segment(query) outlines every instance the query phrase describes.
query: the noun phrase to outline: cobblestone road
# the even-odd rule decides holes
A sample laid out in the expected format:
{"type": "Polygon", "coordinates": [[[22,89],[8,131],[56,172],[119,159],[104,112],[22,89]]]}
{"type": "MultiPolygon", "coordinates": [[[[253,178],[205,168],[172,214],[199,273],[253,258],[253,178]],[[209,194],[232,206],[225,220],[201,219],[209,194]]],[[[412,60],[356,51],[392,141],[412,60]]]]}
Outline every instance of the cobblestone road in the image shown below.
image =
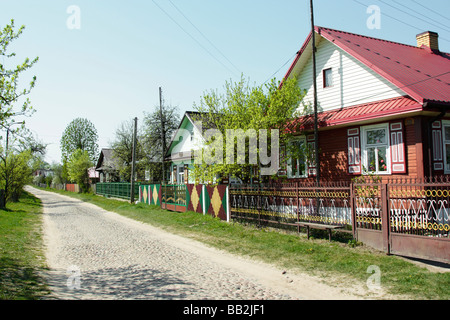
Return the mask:
{"type": "Polygon", "coordinates": [[[28,187],[28,191],[32,192],[42,200],[44,207],[44,232],[47,249],[47,259],[50,270],[48,277],[52,292],[52,299],[226,299],[236,300],[253,299],[341,299],[352,298],[335,288],[328,287],[305,277],[300,278],[267,265],[231,255],[208,247],[192,240],[170,234],[148,225],[126,218],[72,198],[28,187]]]}

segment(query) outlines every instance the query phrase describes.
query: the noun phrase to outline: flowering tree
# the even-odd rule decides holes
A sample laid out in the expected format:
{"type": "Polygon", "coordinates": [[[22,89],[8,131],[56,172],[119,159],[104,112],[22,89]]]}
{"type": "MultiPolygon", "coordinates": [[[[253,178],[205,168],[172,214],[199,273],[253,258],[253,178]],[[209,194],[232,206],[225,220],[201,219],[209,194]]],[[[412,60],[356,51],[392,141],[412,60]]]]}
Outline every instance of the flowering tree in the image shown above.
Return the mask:
{"type": "Polygon", "coordinates": [[[33,76],[31,82],[26,86],[21,88],[19,84],[19,79],[21,74],[32,67],[38,61],[38,57],[32,60],[27,58],[21,63],[17,65],[13,58],[17,54],[8,52],[9,45],[21,35],[25,27],[21,26],[16,33],[13,19],[10,24],[5,26],[0,32],[0,56],[10,59],[0,64],[0,125],[4,127],[14,122],[17,116],[29,116],[33,113],[33,109],[28,98],[24,97],[29,94],[31,90],[35,85],[36,80],[36,76],[33,76]],[[9,61],[12,66],[8,67],[9,61]]]}
{"type": "MultiPolygon", "coordinates": [[[[35,86],[36,76],[33,76],[29,84],[22,87],[19,82],[21,78],[21,74],[29,69],[38,61],[38,56],[32,60],[25,58],[23,62],[17,63],[16,54],[8,51],[9,45],[21,35],[25,27],[21,26],[16,32],[13,19],[10,24],[6,25],[0,32],[0,56],[3,57],[0,64],[0,130],[5,133],[6,141],[4,145],[1,149],[0,176],[0,186],[4,191],[4,198],[1,202],[18,200],[20,194],[24,185],[29,182],[31,175],[31,170],[29,164],[34,149],[30,146],[23,151],[11,150],[11,144],[10,139],[17,134],[25,132],[25,121],[18,121],[17,117],[22,117],[31,116],[34,111],[29,100],[26,96],[30,93],[31,89],[35,86]],[[22,126],[13,127],[16,124],[22,126]]],[[[25,142],[30,139],[24,139],[25,142]]]]}

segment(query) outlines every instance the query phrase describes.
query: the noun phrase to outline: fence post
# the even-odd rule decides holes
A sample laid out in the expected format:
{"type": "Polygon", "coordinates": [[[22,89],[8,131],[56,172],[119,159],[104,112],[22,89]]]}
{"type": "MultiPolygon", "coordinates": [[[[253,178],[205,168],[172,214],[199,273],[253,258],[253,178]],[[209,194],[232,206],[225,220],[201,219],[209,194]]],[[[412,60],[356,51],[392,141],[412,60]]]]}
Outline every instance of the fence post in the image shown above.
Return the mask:
{"type": "Polygon", "coordinates": [[[356,207],[354,197],[355,196],[354,191],[354,184],[352,183],[350,183],[350,207],[352,219],[352,228],[353,238],[356,239],[357,239],[357,220],[356,207]]]}
{"type": "Polygon", "coordinates": [[[202,185],[202,207],[203,215],[207,214],[206,213],[206,194],[205,196],[206,192],[206,187],[203,183],[202,185]]]}
{"type": "Polygon", "coordinates": [[[389,236],[390,228],[389,213],[388,198],[387,185],[388,184],[385,183],[381,184],[381,195],[380,193],[382,205],[381,210],[382,227],[383,247],[384,251],[388,254],[390,254],[390,241],[389,236]]]}
{"type": "MultiPolygon", "coordinates": [[[[296,194],[297,212],[297,221],[299,224],[300,220],[299,218],[300,212],[299,193],[299,182],[298,180],[295,184],[296,188],[296,194]]],[[[297,232],[300,233],[300,226],[298,223],[297,228],[297,232]]]]}
{"type": "Polygon", "coordinates": [[[226,212],[227,222],[230,222],[230,206],[229,189],[229,183],[226,187],[226,207],[227,205],[226,212]]]}

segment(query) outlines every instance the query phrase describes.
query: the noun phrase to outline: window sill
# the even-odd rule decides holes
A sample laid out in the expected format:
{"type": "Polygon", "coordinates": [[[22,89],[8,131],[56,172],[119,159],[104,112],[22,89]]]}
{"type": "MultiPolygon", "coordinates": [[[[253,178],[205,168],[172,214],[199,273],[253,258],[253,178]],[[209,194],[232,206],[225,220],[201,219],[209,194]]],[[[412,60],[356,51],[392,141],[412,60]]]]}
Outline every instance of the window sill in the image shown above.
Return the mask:
{"type": "Polygon", "coordinates": [[[391,175],[391,172],[363,172],[362,175],[372,175],[370,174],[375,175],[391,175]]]}

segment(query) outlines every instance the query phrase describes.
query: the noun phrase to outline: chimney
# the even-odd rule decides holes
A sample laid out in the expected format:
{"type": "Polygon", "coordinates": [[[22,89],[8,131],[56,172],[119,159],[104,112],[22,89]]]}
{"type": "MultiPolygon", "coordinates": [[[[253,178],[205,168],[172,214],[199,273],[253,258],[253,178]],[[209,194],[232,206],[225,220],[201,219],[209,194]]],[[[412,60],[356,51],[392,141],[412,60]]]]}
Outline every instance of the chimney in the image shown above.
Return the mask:
{"type": "Polygon", "coordinates": [[[427,31],[416,35],[417,45],[418,47],[425,46],[429,48],[433,51],[439,51],[438,40],[438,33],[430,31],[427,31]]]}

